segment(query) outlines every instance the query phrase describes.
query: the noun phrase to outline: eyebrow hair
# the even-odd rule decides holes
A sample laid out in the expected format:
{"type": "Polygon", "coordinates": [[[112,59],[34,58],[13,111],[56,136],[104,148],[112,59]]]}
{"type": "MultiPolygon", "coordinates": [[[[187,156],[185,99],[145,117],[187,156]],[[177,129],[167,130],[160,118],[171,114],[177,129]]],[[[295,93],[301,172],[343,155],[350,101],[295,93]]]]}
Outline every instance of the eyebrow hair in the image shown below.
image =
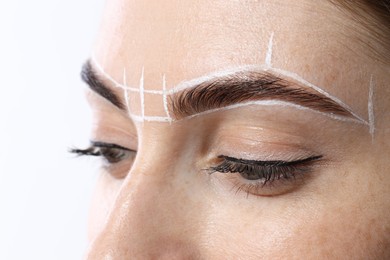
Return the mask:
{"type": "MultiPolygon", "coordinates": [[[[279,77],[269,72],[249,70],[250,71],[239,71],[225,75],[207,79],[197,83],[190,87],[186,87],[177,91],[175,88],[167,91],[168,95],[168,106],[169,112],[174,120],[179,120],[223,108],[237,107],[254,104],[276,104],[271,102],[266,103],[260,101],[265,101],[278,100],[280,104],[292,105],[293,107],[306,108],[327,114],[334,118],[341,117],[345,119],[349,118],[355,121],[362,122],[360,118],[356,117],[353,113],[329,97],[312,89],[304,88],[299,84],[279,77]]],[[[95,92],[107,100],[120,109],[126,111],[126,107],[118,96],[112,90],[109,86],[105,84],[93,67],[89,59],[83,66],[81,76],[84,82],[95,92]]],[[[125,86],[114,85],[117,87],[123,87],[125,86]]],[[[168,122],[171,120],[163,120],[162,121],[168,122]]]]}
{"type": "Polygon", "coordinates": [[[244,71],[215,79],[211,79],[201,83],[191,88],[175,93],[170,96],[169,103],[174,119],[178,120],[208,111],[231,106],[242,103],[254,101],[267,100],[277,100],[293,104],[328,114],[356,119],[353,114],[330,98],[320,93],[316,93],[295,83],[288,81],[268,72],[244,71]]]}
{"type": "Polygon", "coordinates": [[[86,61],[82,67],[81,73],[81,77],[82,81],[86,83],[89,87],[92,90],[110,102],[117,107],[122,110],[126,110],[126,107],[120,99],[99,77],[93,68],[90,61],[86,61]]]}

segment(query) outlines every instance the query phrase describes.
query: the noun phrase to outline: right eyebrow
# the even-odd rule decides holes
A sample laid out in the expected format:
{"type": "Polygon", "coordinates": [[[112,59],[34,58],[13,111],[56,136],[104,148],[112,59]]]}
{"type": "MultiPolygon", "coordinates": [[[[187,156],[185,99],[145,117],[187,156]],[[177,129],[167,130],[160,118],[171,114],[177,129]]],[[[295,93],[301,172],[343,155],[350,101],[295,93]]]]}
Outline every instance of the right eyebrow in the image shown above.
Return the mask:
{"type": "MultiPolygon", "coordinates": [[[[166,92],[168,100],[167,109],[172,117],[152,117],[157,119],[162,122],[168,122],[172,120],[179,120],[215,111],[219,109],[226,108],[225,109],[250,105],[287,105],[301,109],[305,108],[316,111],[336,119],[349,120],[359,123],[366,124],[368,123],[352,112],[349,107],[326,95],[301,84],[279,77],[268,71],[250,70],[240,70],[233,73],[221,76],[213,77],[207,77],[202,80],[195,80],[196,84],[185,84],[169,90],[166,92]]],[[[95,92],[122,110],[126,111],[126,106],[107,84],[103,80],[91,64],[91,60],[87,60],[82,69],[81,76],[84,82],[95,92]]],[[[115,86],[123,88],[125,87],[109,78],[115,86]]],[[[141,90],[134,88],[128,88],[129,90],[138,92],[141,90]]],[[[155,92],[162,92],[158,95],[163,95],[162,91],[152,91],[155,92]]],[[[146,116],[146,120],[150,117],[146,116]]],[[[193,81],[183,82],[188,83],[193,81]]]]}
{"type": "Polygon", "coordinates": [[[174,119],[178,120],[207,112],[229,107],[236,107],[240,104],[257,104],[254,102],[275,100],[280,101],[286,104],[293,104],[297,107],[307,108],[333,116],[351,119],[362,122],[352,112],[332,99],[322,94],[301,86],[291,81],[284,79],[265,71],[239,71],[229,75],[207,80],[194,86],[172,94],[169,101],[174,119]]]}
{"type": "Polygon", "coordinates": [[[101,80],[93,68],[90,60],[89,60],[84,63],[84,64],[81,71],[81,77],[84,83],[85,82],[89,87],[89,88],[110,102],[117,107],[122,110],[126,110],[126,107],[117,95],[101,80]]]}

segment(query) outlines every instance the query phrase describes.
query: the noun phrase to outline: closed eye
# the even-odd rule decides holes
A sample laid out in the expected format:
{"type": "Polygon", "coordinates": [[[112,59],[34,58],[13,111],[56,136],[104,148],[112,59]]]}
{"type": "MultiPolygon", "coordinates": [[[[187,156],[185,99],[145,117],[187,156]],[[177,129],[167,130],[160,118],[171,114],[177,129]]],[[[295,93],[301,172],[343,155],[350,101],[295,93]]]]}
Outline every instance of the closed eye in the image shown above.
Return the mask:
{"type": "Polygon", "coordinates": [[[217,157],[223,161],[216,166],[211,167],[207,170],[212,174],[217,172],[222,173],[231,173],[236,176],[230,177],[234,182],[235,187],[238,187],[238,190],[242,190],[252,194],[260,196],[265,193],[269,196],[268,192],[263,191],[272,186],[274,193],[278,189],[283,190],[286,186],[293,187],[293,181],[298,177],[303,177],[302,175],[311,171],[314,163],[320,160],[324,156],[313,156],[292,161],[275,160],[273,161],[260,161],[240,159],[222,155],[217,157]]]}

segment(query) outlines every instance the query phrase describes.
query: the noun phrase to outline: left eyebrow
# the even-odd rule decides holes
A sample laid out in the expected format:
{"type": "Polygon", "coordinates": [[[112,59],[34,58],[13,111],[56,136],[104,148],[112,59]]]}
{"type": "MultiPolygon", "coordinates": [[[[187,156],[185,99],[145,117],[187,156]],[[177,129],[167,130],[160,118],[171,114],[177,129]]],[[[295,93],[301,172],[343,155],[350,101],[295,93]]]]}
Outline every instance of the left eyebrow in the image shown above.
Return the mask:
{"type": "Polygon", "coordinates": [[[286,104],[293,104],[299,107],[307,108],[338,117],[349,118],[358,121],[362,121],[350,111],[332,99],[311,89],[305,88],[294,82],[279,77],[269,72],[257,71],[240,71],[229,75],[207,80],[192,87],[170,95],[169,103],[174,119],[178,120],[211,111],[246,103],[250,104],[256,101],[275,100],[281,101],[286,104]]]}

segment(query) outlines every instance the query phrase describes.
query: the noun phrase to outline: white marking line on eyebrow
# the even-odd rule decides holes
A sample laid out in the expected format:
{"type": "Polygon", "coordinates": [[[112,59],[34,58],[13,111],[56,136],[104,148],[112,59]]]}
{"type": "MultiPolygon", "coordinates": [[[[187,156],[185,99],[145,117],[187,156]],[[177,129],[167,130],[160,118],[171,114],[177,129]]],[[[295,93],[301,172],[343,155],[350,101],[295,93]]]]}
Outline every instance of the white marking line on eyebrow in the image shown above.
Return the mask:
{"type": "Polygon", "coordinates": [[[147,121],[148,122],[172,122],[172,120],[171,119],[167,117],[153,116],[145,116],[143,117],[138,115],[132,114],[130,116],[134,121],[141,122],[147,121]]]}
{"type": "Polygon", "coordinates": [[[273,48],[273,44],[274,32],[272,32],[270,37],[268,47],[266,56],[265,61],[265,65],[271,68],[272,66],[272,60],[273,48]]]}
{"type": "Polygon", "coordinates": [[[163,101],[164,109],[166,114],[169,119],[170,123],[172,120],[172,119],[169,112],[168,105],[166,90],[166,75],[164,74],[162,78],[163,90],[163,101]]]}
{"type": "Polygon", "coordinates": [[[205,82],[220,78],[229,76],[239,72],[250,71],[261,68],[260,69],[264,70],[268,69],[264,66],[260,65],[242,65],[244,66],[231,67],[224,70],[213,72],[190,80],[184,81],[181,82],[174,87],[167,91],[167,94],[170,95],[180,92],[186,89],[192,88],[197,85],[199,85],[205,82]]]}
{"type": "MultiPolygon", "coordinates": [[[[249,106],[253,105],[266,106],[274,106],[289,107],[294,108],[300,110],[305,110],[315,112],[315,113],[323,115],[336,120],[348,122],[351,122],[359,124],[366,124],[357,119],[349,118],[332,114],[330,113],[326,113],[306,107],[296,104],[289,102],[277,100],[260,100],[256,101],[252,101],[240,103],[229,106],[228,106],[221,108],[214,109],[202,112],[183,119],[189,119],[195,117],[212,113],[219,111],[229,110],[231,109],[249,106]]],[[[181,120],[177,120],[179,121],[183,120],[182,118],[181,120]]]]}
{"type": "MultiPolygon", "coordinates": [[[[128,94],[128,89],[126,88],[122,89],[124,90],[124,96],[125,100],[128,113],[129,115],[130,111],[130,106],[128,94]]],[[[127,85],[126,74],[126,68],[124,68],[123,71],[123,83],[125,87],[127,85]]]]}
{"type": "Polygon", "coordinates": [[[187,81],[182,82],[178,84],[175,88],[167,91],[169,95],[182,91],[188,88],[191,88],[197,85],[216,78],[227,76],[231,75],[238,72],[249,71],[272,72],[288,78],[290,78],[298,82],[303,85],[313,89],[319,93],[329,98],[341,106],[348,111],[355,117],[364,124],[368,125],[368,122],[363,119],[352,111],[350,107],[341,101],[337,98],[331,95],[317,86],[305,80],[301,77],[295,73],[283,70],[282,69],[270,68],[264,65],[246,65],[227,69],[227,70],[215,72],[198,78],[187,81]]]}
{"type": "Polygon", "coordinates": [[[369,132],[372,137],[372,141],[374,141],[375,127],[375,122],[374,103],[374,88],[375,86],[374,77],[375,76],[371,75],[370,82],[369,90],[368,105],[369,128],[369,132]]]}
{"type": "Polygon", "coordinates": [[[274,68],[272,68],[271,71],[275,72],[295,80],[303,85],[304,85],[313,89],[319,93],[331,99],[349,112],[355,117],[359,120],[367,125],[368,125],[368,122],[362,118],[352,111],[352,109],[346,104],[337,98],[331,95],[330,94],[319,87],[307,81],[301,77],[299,75],[292,72],[274,68]]]}
{"type": "Polygon", "coordinates": [[[91,60],[95,65],[95,66],[99,71],[106,79],[110,81],[116,85],[122,85],[117,82],[107,73],[105,71],[95,57],[95,56],[93,53],[91,56],[91,60]]]}
{"type": "Polygon", "coordinates": [[[143,120],[145,117],[145,102],[144,97],[145,99],[144,84],[144,67],[142,67],[142,71],[139,86],[140,91],[141,107],[141,114],[143,120]]]}
{"type": "MultiPolygon", "coordinates": [[[[258,101],[253,101],[240,103],[229,106],[214,109],[195,114],[185,118],[176,121],[176,122],[190,119],[196,117],[213,113],[220,111],[230,110],[233,109],[243,107],[256,105],[261,106],[272,106],[289,107],[294,108],[300,110],[305,110],[313,112],[333,119],[341,121],[350,122],[358,124],[365,124],[357,119],[348,118],[341,116],[333,115],[335,114],[326,113],[289,102],[276,100],[260,100],[258,101]]],[[[148,116],[143,117],[135,114],[131,114],[131,118],[136,121],[140,122],[144,121],[167,122],[171,122],[172,119],[168,117],[148,116]]]]}
{"type": "MultiPolygon", "coordinates": [[[[313,89],[318,92],[331,99],[351,113],[355,117],[363,123],[369,126],[369,123],[365,120],[352,111],[350,107],[341,101],[337,98],[331,95],[317,86],[307,81],[297,74],[296,73],[287,71],[282,69],[272,68],[265,65],[245,65],[229,68],[224,70],[211,73],[191,80],[181,82],[177,85],[171,89],[165,92],[167,95],[171,95],[175,93],[179,92],[210,80],[217,78],[231,75],[238,72],[251,71],[256,71],[265,72],[270,71],[289,78],[293,79],[301,84],[313,89]]],[[[113,82],[116,86],[126,88],[126,87],[118,83],[105,73],[101,66],[100,67],[96,60],[95,61],[97,67],[107,79],[113,82]]],[[[163,95],[164,91],[154,90],[144,90],[143,93],[159,94],[163,95]]],[[[127,87],[127,89],[131,91],[140,92],[140,89],[127,87]]]]}

